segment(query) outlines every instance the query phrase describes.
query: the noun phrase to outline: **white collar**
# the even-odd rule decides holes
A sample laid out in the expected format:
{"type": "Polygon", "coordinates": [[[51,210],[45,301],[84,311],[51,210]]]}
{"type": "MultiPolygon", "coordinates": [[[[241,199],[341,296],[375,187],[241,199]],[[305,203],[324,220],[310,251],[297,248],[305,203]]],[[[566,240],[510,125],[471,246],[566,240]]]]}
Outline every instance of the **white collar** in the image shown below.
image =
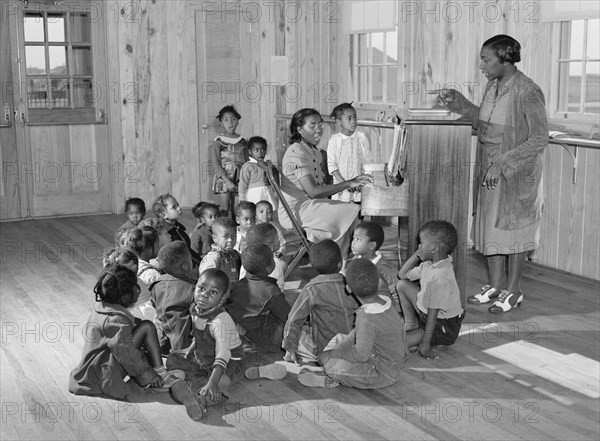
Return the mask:
{"type": "Polygon", "coordinates": [[[441,260],[435,263],[431,263],[432,268],[433,267],[436,267],[444,264],[445,263],[450,263],[450,265],[453,261],[453,260],[452,256],[448,255],[446,259],[441,260]]]}
{"type": "MultiPolygon", "coordinates": [[[[376,257],[372,259],[371,258],[371,262],[374,264],[377,264],[381,259],[382,258],[382,254],[378,251],[375,252],[376,257]]],[[[362,255],[358,255],[355,257],[359,258],[362,258],[362,255]]]]}
{"type": "Polygon", "coordinates": [[[221,141],[230,144],[236,144],[245,138],[241,135],[236,138],[232,138],[227,136],[228,135],[218,135],[215,139],[215,141],[221,141]]]}
{"type": "Polygon", "coordinates": [[[348,135],[343,134],[342,132],[338,132],[341,137],[343,140],[352,138],[356,138],[357,136],[357,131],[355,130],[352,134],[348,136],[348,135]]]}
{"type": "Polygon", "coordinates": [[[391,307],[391,299],[385,296],[379,295],[378,297],[384,300],[385,304],[383,305],[376,303],[368,303],[362,306],[363,310],[368,314],[378,314],[383,312],[387,310],[391,307]]]}

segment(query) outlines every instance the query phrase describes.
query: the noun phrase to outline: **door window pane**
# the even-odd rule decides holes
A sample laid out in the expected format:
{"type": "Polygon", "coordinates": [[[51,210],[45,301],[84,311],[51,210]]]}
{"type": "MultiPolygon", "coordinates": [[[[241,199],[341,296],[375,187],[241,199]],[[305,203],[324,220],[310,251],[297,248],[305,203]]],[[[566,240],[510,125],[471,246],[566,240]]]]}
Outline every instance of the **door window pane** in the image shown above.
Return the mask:
{"type": "Polygon", "coordinates": [[[26,71],[27,75],[46,75],[46,66],[45,51],[43,46],[26,46],[25,50],[26,66],[26,71]]]}
{"type": "Polygon", "coordinates": [[[30,42],[44,42],[44,20],[42,14],[27,14],[24,19],[24,35],[25,41],[30,42]]]}
{"type": "Polygon", "coordinates": [[[73,91],[74,107],[91,107],[95,104],[96,95],[100,92],[94,89],[94,85],[91,80],[74,80],[73,91]]]}
{"type": "Polygon", "coordinates": [[[91,42],[91,21],[89,15],[84,13],[74,13],[72,17],[71,28],[71,41],[75,43],[87,42],[91,42]]]}
{"type": "Polygon", "coordinates": [[[58,15],[56,14],[48,14],[47,22],[48,34],[48,42],[66,42],[65,27],[65,18],[63,14],[58,15]]]}
{"type": "Polygon", "coordinates": [[[29,108],[42,108],[46,107],[47,91],[47,84],[46,79],[29,79],[27,82],[27,103],[29,108]]]}
{"type": "Polygon", "coordinates": [[[50,75],[67,75],[67,48],[63,46],[52,46],[48,47],[49,53],[50,75]]]}
{"type": "Polygon", "coordinates": [[[92,63],[91,48],[83,48],[73,47],[72,51],[73,57],[72,64],[71,66],[73,75],[92,75],[92,63]]]}
{"type": "Polygon", "coordinates": [[[69,102],[69,80],[65,78],[63,79],[51,79],[52,93],[52,107],[70,107],[69,102]]]}

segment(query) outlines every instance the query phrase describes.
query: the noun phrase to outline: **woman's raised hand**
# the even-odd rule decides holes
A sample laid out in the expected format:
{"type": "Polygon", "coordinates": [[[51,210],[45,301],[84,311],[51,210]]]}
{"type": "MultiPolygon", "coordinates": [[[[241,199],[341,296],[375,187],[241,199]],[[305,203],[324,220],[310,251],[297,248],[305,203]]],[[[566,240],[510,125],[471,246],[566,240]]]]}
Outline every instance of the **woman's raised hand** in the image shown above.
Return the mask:
{"type": "Polygon", "coordinates": [[[449,110],[454,112],[458,110],[460,101],[467,99],[458,91],[454,89],[439,89],[429,92],[432,93],[437,93],[436,102],[440,105],[445,107],[449,110]]]}

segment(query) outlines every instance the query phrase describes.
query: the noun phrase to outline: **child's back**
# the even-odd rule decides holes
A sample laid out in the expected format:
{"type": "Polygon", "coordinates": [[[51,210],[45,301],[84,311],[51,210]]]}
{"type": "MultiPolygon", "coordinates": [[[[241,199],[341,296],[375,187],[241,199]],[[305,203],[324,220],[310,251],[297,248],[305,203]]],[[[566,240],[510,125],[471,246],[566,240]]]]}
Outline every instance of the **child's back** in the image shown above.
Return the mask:
{"type": "Polygon", "coordinates": [[[248,274],[234,286],[228,307],[228,311],[236,323],[243,327],[246,331],[246,337],[255,343],[262,349],[269,351],[277,350],[280,346],[283,327],[288,317],[290,307],[275,280],[267,276],[274,266],[271,249],[267,245],[261,244],[253,244],[247,246],[242,255],[242,263],[248,274]]]}
{"type": "Polygon", "coordinates": [[[185,243],[178,241],[165,245],[159,252],[157,258],[162,270],[166,273],[162,275],[150,286],[151,298],[156,310],[158,323],[163,333],[161,340],[161,346],[165,347],[167,339],[173,350],[185,349],[191,345],[191,324],[189,310],[194,300],[193,293],[196,280],[187,277],[192,265],[191,256],[185,243]]]}
{"type": "Polygon", "coordinates": [[[321,274],[314,278],[305,286],[296,300],[289,314],[284,331],[283,346],[287,351],[296,351],[306,318],[310,315],[310,334],[315,345],[317,354],[322,352],[332,338],[338,333],[347,334],[351,332],[354,324],[354,314],[359,305],[354,297],[346,293],[344,278],[339,272],[332,274],[321,274]]]}
{"type": "Polygon", "coordinates": [[[93,338],[86,338],[81,363],[70,373],[69,384],[69,391],[77,395],[105,395],[122,399],[134,390],[122,379],[127,375],[135,377],[142,382],[147,382],[156,374],[141,352],[130,343],[134,326],[134,317],[121,305],[106,303],[98,303],[87,322],[87,329],[93,330],[93,338]]]}

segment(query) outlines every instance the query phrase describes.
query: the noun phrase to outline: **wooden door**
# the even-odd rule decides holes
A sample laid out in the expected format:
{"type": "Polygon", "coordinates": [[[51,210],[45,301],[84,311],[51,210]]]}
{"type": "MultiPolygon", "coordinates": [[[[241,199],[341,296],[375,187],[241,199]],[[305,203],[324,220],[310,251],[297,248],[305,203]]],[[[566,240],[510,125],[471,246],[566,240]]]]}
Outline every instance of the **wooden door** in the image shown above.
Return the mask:
{"type": "Polygon", "coordinates": [[[26,215],[27,203],[21,199],[26,197],[26,193],[23,188],[22,173],[24,163],[24,152],[18,150],[17,131],[15,117],[17,106],[15,91],[18,85],[13,78],[11,61],[13,57],[11,50],[10,37],[15,24],[11,16],[10,8],[2,6],[0,10],[0,84],[2,88],[0,95],[0,219],[4,220],[11,219],[18,219],[26,215]]]}
{"type": "Polygon", "coordinates": [[[109,165],[109,151],[106,112],[107,93],[104,18],[89,0],[67,5],[32,0],[28,2],[12,2],[9,18],[11,60],[15,102],[19,116],[14,125],[16,134],[17,150],[23,153],[24,162],[19,171],[21,213],[34,217],[109,212],[111,208],[110,192],[112,182],[115,177],[109,165]]]}
{"type": "Polygon", "coordinates": [[[219,8],[215,9],[215,2],[203,2],[203,7],[195,12],[196,22],[196,41],[198,92],[198,114],[200,126],[202,130],[199,137],[200,159],[202,165],[201,176],[201,200],[215,199],[211,192],[211,185],[214,172],[208,163],[208,145],[220,132],[220,126],[216,116],[221,108],[232,103],[242,116],[237,132],[247,137],[252,135],[250,103],[246,96],[251,93],[249,89],[255,85],[251,80],[249,69],[242,66],[242,52],[247,53],[250,49],[249,35],[251,23],[247,20],[240,19],[240,1],[218,3],[219,8]]]}

